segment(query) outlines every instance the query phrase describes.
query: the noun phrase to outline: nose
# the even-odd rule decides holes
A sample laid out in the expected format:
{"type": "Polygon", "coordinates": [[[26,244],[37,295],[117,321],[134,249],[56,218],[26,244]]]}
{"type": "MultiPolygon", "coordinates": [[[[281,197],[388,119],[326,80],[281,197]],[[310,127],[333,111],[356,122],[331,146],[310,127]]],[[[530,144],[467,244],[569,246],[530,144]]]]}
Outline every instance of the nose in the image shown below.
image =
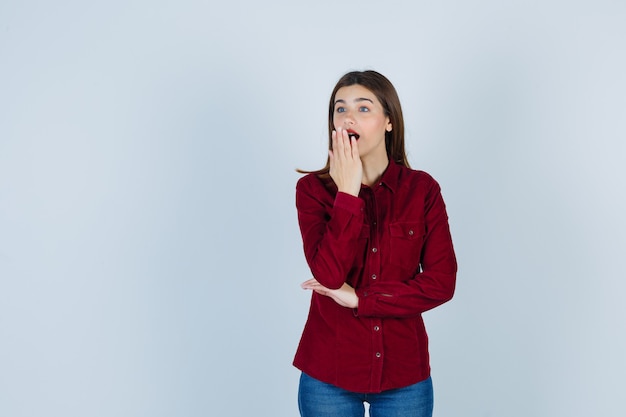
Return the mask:
{"type": "Polygon", "coordinates": [[[352,112],[347,111],[344,115],[344,119],[343,121],[345,126],[353,126],[355,123],[354,119],[351,113],[352,112]]]}

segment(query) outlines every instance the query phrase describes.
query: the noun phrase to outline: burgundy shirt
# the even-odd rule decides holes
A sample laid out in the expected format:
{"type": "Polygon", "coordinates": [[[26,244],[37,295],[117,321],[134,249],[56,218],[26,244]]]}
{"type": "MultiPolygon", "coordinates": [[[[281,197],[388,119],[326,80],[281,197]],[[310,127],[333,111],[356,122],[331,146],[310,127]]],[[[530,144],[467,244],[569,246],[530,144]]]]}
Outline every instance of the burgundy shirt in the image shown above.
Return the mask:
{"type": "Polygon", "coordinates": [[[294,366],[312,377],[354,392],[371,393],[407,386],[428,378],[430,372],[427,336],[421,314],[451,299],[454,293],[457,266],[449,229],[447,214],[438,183],[428,174],[390,162],[379,183],[372,187],[362,186],[358,197],[339,192],[331,178],[322,179],[312,174],[301,177],[296,186],[296,202],[305,255],[313,275],[322,285],[333,289],[341,287],[345,281],[355,288],[359,300],[358,309],[342,308],[330,298],[313,293],[308,318],[294,360],[294,366]]]}

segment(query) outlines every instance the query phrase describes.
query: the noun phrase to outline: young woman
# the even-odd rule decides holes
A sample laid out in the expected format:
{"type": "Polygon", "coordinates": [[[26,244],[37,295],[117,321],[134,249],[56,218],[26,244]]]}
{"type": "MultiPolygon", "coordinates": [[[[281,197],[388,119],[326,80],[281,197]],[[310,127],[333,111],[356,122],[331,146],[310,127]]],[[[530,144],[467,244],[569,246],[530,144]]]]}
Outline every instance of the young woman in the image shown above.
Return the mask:
{"type": "Polygon", "coordinates": [[[425,172],[410,169],[404,147],[404,122],[397,93],[387,78],[375,71],[349,72],[339,80],[331,95],[329,109],[329,151],[326,166],[301,178],[296,186],[296,203],[305,256],[314,278],[304,282],[302,288],[313,291],[309,314],[293,364],[302,371],[299,389],[299,409],[302,417],[348,417],[364,415],[364,403],[369,402],[371,417],[406,416],[417,417],[432,416],[433,400],[426,332],[421,314],[451,299],[454,292],[457,266],[449,229],[446,209],[437,182],[425,172]]]}

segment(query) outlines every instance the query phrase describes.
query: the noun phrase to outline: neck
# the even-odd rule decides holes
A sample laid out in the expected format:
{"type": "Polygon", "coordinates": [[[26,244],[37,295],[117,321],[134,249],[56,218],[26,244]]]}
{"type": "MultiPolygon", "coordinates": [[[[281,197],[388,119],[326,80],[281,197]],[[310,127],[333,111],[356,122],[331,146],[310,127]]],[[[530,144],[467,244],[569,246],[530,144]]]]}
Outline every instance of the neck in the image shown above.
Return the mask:
{"type": "Polygon", "coordinates": [[[374,160],[362,160],[363,166],[363,170],[362,183],[370,187],[377,183],[386,169],[389,164],[389,160],[385,153],[385,158],[378,158],[374,160]]]}

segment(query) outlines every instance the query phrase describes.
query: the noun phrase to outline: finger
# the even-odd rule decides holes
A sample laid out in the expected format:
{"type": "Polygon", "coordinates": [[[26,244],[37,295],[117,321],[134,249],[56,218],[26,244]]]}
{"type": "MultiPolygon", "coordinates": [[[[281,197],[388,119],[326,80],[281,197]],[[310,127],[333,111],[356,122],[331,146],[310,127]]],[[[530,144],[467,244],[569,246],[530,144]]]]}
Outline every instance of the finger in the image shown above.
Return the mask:
{"type": "Polygon", "coordinates": [[[350,138],[348,134],[347,130],[343,129],[342,131],[342,135],[341,139],[342,139],[343,148],[344,156],[348,159],[352,159],[352,147],[350,142],[350,138]]]}
{"type": "Polygon", "coordinates": [[[329,295],[331,291],[327,288],[318,283],[316,283],[306,287],[305,289],[311,290],[318,293],[325,295],[329,295]]]}
{"type": "Polygon", "coordinates": [[[337,127],[335,133],[335,139],[333,142],[333,151],[335,155],[336,156],[340,157],[344,155],[345,151],[345,146],[343,138],[343,134],[344,130],[340,127],[337,127]]]}
{"type": "Polygon", "coordinates": [[[316,282],[315,283],[311,283],[306,285],[306,289],[319,290],[327,290],[327,288],[316,282]]]}
{"type": "Polygon", "coordinates": [[[358,146],[358,140],[354,137],[352,137],[351,140],[351,154],[352,158],[356,159],[360,159],[360,156],[358,146]]]}
{"type": "Polygon", "coordinates": [[[316,279],[312,278],[303,282],[301,285],[302,288],[309,288],[314,285],[317,284],[319,284],[316,279]]]}

